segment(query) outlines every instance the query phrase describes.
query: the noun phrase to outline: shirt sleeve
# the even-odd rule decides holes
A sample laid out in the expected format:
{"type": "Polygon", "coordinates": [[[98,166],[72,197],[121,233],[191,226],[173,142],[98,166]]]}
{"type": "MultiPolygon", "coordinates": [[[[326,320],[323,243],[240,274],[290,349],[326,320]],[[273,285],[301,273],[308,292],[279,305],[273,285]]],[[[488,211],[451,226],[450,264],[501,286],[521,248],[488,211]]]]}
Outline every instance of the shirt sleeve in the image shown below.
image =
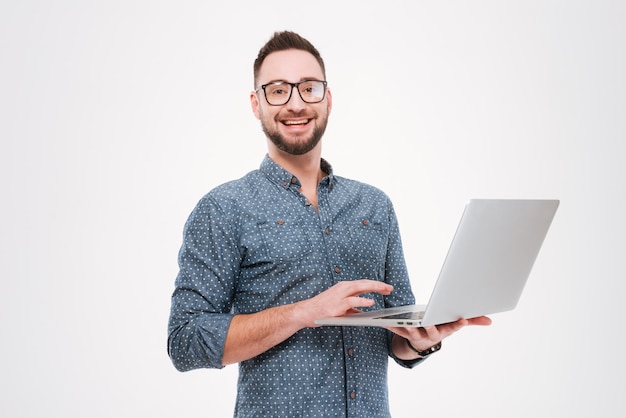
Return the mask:
{"type": "Polygon", "coordinates": [[[384,270],[385,282],[394,286],[393,292],[384,299],[386,308],[415,304],[415,298],[412,290],[404,255],[398,221],[393,206],[389,203],[388,213],[389,221],[389,232],[384,270]]]}
{"type": "MultiPolygon", "coordinates": [[[[398,221],[393,206],[389,202],[389,222],[390,228],[385,270],[385,281],[393,285],[395,290],[390,295],[385,298],[385,303],[386,307],[391,307],[415,304],[415,298],[411,286],[403,251],[398,221]]],[[[406,368],[412,368],[421,363],[424,359],[422,358],[409,361],[397,358],[393,352],[392,347],[392,339],[395,334],[387,330],[387,343],[389,356],[399,365],[406,368]]]]}
{"type": "Polygon", "coordinates": [[[405,368],[409,368],[410,369],[416,366],[427,359],[425,358],[419,358],[412,360],[404,360],[399,358],[394,355],[392,348],[392,339],[395,334],[391,331],[387,331],[387,343],[389,355],[396,363],[405,368]]]}
{"type": "Polygon", "coordinates": [[[232,303],[240,261],[240,254],[234,232],[234,223],[226,211],[222,210],[216,201],[207,195],[198,204],[185,224],[182,246],[178,255],[179,269],[172,298],[168,330],[168,353],[175,367],[181,372],[199,368],[222,368],[222,359],[226,335],[232,319],[232,303]]]}

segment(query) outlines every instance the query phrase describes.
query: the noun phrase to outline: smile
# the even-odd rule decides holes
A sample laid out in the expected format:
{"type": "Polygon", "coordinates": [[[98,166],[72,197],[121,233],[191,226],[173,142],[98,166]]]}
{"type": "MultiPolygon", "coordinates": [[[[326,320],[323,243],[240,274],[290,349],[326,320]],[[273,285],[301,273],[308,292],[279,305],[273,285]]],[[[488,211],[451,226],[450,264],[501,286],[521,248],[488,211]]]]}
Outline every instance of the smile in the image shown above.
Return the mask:
{"type": "Polygon", "coordinates": [[[283,124],[288,126],[305,125],[309,123],[310,119],[303,119],[299,120],[290,120],[282,121],[283,124]]]}

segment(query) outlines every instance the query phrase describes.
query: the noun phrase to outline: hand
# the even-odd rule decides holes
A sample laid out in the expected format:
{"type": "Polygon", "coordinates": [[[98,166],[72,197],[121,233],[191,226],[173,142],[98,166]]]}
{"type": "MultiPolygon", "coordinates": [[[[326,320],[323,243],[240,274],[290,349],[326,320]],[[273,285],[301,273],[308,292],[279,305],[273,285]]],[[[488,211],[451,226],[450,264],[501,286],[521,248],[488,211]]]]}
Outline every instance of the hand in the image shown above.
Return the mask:
{"type": "Polygon", "coordinates": [[[358,295],[372,292],[387,295],[393,290],[393,286],[375,280],[358,280],[341,282],[312,298],[291,304],[274,307],[251,314],[239,314],[234,316],[230,324],[226,338],[222,360],[223,365],[241,362],[247,360],[264,352],[282,342],[303,328],[317,326],[314,321],[319,318],[338,316],[359,311],[355,308],[372,306],[375,301],[358,295]]]}
{"type": "Polygon", "coordinates": [[[361,312],[355,308],[372,306],[375,302],[371,299],[358,296],[367,293],[378,293],[384,295],[388,295],[393,291],[393,286],[379,281],[363,279],[364,280],[346,281],[340,282],[325,291],[310,299],[302,301],[297,303],[298,315],[303,322],[303,326],[308,327],[317,327],[314,321],[321,318],[334,317],[361,312]]]}
{"type": "MultiPolygon", "coordinates": [[[[429,326],[418,328],[392,327],[385,327],[389,330],[401,337],[409,341],[414,348],[421,351],[426,350],[435,345],[464,327],[473,325],[486,326],[491,324],[491,319],[485,316],[468,319],[463,319],[450,323],[434,326],[429,326]]],[[[401,358],[406,358],[406,356],[402,356],[400,352],[395,353],[401,358]]],[[[407,350],[398,350],[402,352],[407,350]]],[[[400,343],[397,347],[401,347],[400,343]]]]}

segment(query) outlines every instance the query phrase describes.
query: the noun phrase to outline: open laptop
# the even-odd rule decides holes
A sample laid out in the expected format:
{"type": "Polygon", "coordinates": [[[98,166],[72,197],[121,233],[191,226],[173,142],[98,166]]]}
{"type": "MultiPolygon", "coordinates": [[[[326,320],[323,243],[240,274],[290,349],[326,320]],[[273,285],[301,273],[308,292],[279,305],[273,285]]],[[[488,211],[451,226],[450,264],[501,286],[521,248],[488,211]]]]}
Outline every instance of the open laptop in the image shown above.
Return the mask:
{"type": "Polygon", "coordinates": [[[512,310],[516,306],[559,204],[559,200],[505,200],[475,199],[469,201],[464,211],[439,276],[427,305],[414,305],[370,311],[338,317],[321,319],[315,322],[320,325],[418,327],[448,323],[463,318],[470,318],[512,310]]]}

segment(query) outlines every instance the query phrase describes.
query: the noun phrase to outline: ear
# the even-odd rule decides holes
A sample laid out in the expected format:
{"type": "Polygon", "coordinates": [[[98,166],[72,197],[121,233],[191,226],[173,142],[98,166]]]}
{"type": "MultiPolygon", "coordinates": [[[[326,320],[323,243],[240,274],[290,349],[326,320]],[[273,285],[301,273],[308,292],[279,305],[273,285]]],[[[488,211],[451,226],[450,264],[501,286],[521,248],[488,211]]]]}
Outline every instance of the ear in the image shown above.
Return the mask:
{"type": "Polygon", "coordinates": [[[258,98],[257,92],[253,91],[250,94],[251,107],[254,114],[257,119],[260,119],[260,104],[258,98]]]}
{"type": "Polygon", "coordinates": [[[330,115],[332,107],[332,95],[330,89],[327,89],[326,93],[327,105],[327,110],[329,115],[330,115]]]}

